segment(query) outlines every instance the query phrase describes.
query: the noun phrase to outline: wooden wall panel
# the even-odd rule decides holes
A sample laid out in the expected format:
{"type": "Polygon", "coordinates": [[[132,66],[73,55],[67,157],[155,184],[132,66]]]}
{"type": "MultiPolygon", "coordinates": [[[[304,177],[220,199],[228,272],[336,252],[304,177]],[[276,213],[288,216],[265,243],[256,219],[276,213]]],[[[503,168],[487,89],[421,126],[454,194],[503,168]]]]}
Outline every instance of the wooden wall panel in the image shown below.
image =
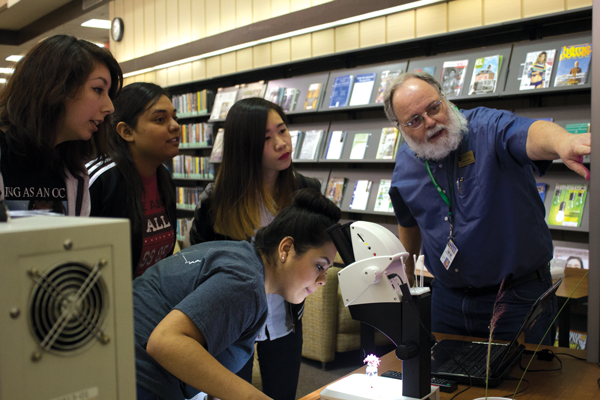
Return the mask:
{"type": "Polygon", "coordinates": [[[191,4],[191,21],[192,41],[194,41],[206,37],[206,24],[205,17],[206,19],[205,8],[205,0],[193,0],[191,4]]]}
{"type": "Polygon", "coordinates": [[[160,51],[168,48],[167,40],[166,7],[166,0],[155,0],[155,29],[156,51],[160,51]]]}
{"type": "Polygon", "coordinates": [[[156,81],[155,83],[160,86],[164,87],[168,86],[167,71],[167,69],[156,70],[156,81]]]}
{"type": "Polygon", "coordinates": [[[312,56],[314,57],[335,53],[335,29],[331,28],[326,30],[319,31],[312,33],[312,56]]]}
{"type": "Polygon", "coordinates": [[[187,43],[192,40],[191,15],[191,0],[178,0],[178,17],[179,21],[178,25],[179,31],[179,44],[187,43]]]}
{"type": "Polygon", "coordinates": [[[221,55],[221,70],[220,75],[226,75],[235,73],[237,68],[236,53],[235,51],[224,54],[221,55]]]}
{"type": "Polygon", "coordinates": [[[266,44],[259,45],[253,47],[253,67],[258,68],[267,66],[271,65],[271,42],[266,44]]]}
{"type": "MultiPolygon", "coordinates": [[[[110,50],[113,55],[117,61],[121,60],[121,54],[120,56],[121,49],[121,45],[113,40],[111,35],[109,35],[109,42],[110,50]]],[[[116,1],[112,1],[108,3],[109,11],[109,19],[112,21],[117,15],[115,10],[115,6],[120,2],[117,0],[116,1]]],[[[118,14],[121,15],[123,14],[118,14]]]]}
{"type": "Polygon", "coordinates": [[[414,39],[416,36],[416,11],[412,10],[406,11],[386,16],[387,20],[386,26],[387,32],[386,37],[388,43],[396,42],[405,40],[414,39]]]}
{"type": "Polygon", "coordinates": [[[167,68],[167,86],[171,86],[176,85],[180,83],[180,67],[178,66],[173,66],[175,67],[171,67],[167,68]]]}
{"type": "Polygon", "coordinates": [[[291,0],[291,3],[290,12],[293,12],[304,9],[312,7],[311,0],[291,0]]]}
{"type": "Polygon", "coordinates": [[[207,0],[205,3],[205,16],[206,36],[214,35],[220,33],[220,2],[217,0],[207,0]]]}
{"type": "Polygon", "coordinates": [[[521,18],[521,0],[484,0],[483,7],[483,21],[484,25],[488,25],[519,19],[521,18]]]}
{"type": "Polygon", "coordinates": [[[271,0],[271,18],[290,13],[290,1],[292,0],[271,0]]]}
{"type": "Polygon", "coordinates": [[[566,7],[565,5],[566,10],[569,10],[584,7],[592,6],[592,4],[593,0],[565,0],[566,2],[566,7]]]}
{"type": "Polygon", "coordinates": [[[221,56],[214,56],[216,57],[211,57],[206,59],[206,78],[209,78],[222,75],[221,74],[221,56]]]}
{"type": "Polygon", "coordinates": [[[361,48],[379,45],[386,43],[386,16],[381,16],[383,17],[373,18],[359,23],[359,45],[361,48]]]}
{"type": "Polygon", "coordinates": [[[330,1],[334,1],[332,0],[312,0],[312,6],[314,6],[330,2],[330,1]]]}
{"type": "Polygon", "coordinates": [[[124,60],[129,60],[135,58],[134,47],[135,30],[134,27],[133,4],[132,0],[128,0],[123,3],[123,21],[125,29],[122,41],[124,48],[122,55],[124,60]]]}
{"type": "Polygon", "coordinates": [[[166,45],[168,49],[176,46],[179,44],[179,33],[178,22],[179,18],[178,7],[178,0],[166,0],[166,29],[167,41],[166,45]]]}
{"type": "Polygon", "coordinates": [[[312,56],[312,34],[303,34],[305,35],[296,36],[291,38],[291,47],[290,51],[291,57],[291,61],[309,58],[313,57],[312,56]]]}
{"type": "Polygon", "coordinates": [[[237,51],[236,54],[236,71],[242,71],[249,70],[253,68],[253,49],[250,47],[245,49],[237,51]]]}
{"type": "Polygon", "coordinates": [[[557,12],[564,11],[565,7],[565,0],[522,0],[522,17],[525,18],[551,13],[557,12]]]}
{"type": "Polygon", "coordinates": [[[145,42],[144,38],[145,34],[144,23],[144,0],[133,0],[133,21],[134,47],[134,59],[145,55],[145,42]]]}
{"type": "Polygon", "coordinates": [[[268,19],[271,17],[271,0],[253,0],[253,22],[256,22],[268,19]]]}
{"type": "Polygon", "coordinates": [[[152,53],[156,51],[155,24],[155,0],[144,0],[144,55],[152,53]]]}
{"type": "Polygon", "coordinates": [[[199,80],[206,79],[206,62],[205,58],[200,60],[194,61],[192,64],[192,77],[194,81],[199,80]]]}
{"type": "Polygon", "coordinates": [[[349,25],[340,26],[335,28],[335,51],[338,52],[353,50],[359,48],[359,23],[347,24],[349,25]]]}
{"type": "Polygon", "coordinates": [[[143,74],[145,82],[156,83],[156,71],[154,71],[147,73],[143,74]]]}
{"type": "MultiPolygon", "coordinates": [[[[237,28],[236,27],[236,0],[220,0],[220,32],[223,32],[237,28]]],[[[211,0],[216,2],[218,0],[211,0]]]]}
{"type": "Polygon", "coordinates": [[[456,0],[448,3],[448,30],[453,31],[466,29],[483,26],[483,0],[456,0]]]}
{"type": "Polygon", "coordinates": [[[236,27],[239,27],[251,24],[253,21],[253,9],[252,4],[253,4],[252,0],[236,0],[236,27]]]}
{"type": "Polygon", "coordinates": [[[126,86],[130,84],[135,82],[135,81],[134,77],[127,77],[129,78],[124,78],[123,82],[123,86],[126,86]]]}
{"type": "Polygon", "coordinates": [[[134,82],[145,82],[145,76],[144,74],[140,74],[132,77],[133,79],[134,77],[134,82]]]}
{"type": "Polygon", "coordinates": [[[447,2],[422,8],[416,10],[416,37],[421,37],[444,33],[448,31],[447,20],[447,2]]]}
{"type": "Polygon", "coordinates": [[[285,39],[277,41],[271,43],[271,65],[287,62],[291,61],[291,39],[285,39]]]}
{"type": "Polygon", "coordinates": [[[190,62],[191,63],[186,63],[179,66],[179,83],[187,83],[193,81],[192,67],[192,63],[190,62]]]}

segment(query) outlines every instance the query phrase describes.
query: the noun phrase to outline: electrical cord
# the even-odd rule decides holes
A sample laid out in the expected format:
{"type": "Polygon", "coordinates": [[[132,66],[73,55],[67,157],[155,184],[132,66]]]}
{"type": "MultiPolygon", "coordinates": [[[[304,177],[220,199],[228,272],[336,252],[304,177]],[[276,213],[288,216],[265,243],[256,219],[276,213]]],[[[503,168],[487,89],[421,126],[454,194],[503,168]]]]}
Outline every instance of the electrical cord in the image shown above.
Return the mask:
{"type": "Polygon", "coordinates": [[[517,392],[516,393],[512,392],[506,395],[501,396],[501,397],[512,398],[516,397],[517,395],[522,393],[528,390],[530,383],[528,380],[524,379],[517,378],[513,377],[508,377],[504,379],[507,381],[515,381],[520,382],[518,381],[523,381],[527,383],[527,386],[523,389],[517,392]]]}
{"type": "Polygon", "coordinates": [[[562,370],[562,366],[563,366],[562,362],[559,357],[557,357],[555,353],[551,350],[546,350],[546,349],[541,352],[537,353],[538,355],[538,360],[540,357],[540,355],[549,353],[553,357],[546,361],[551,361],[555,359],[559,362],[560,366],[559,368],[553,369],[537,369],[539,370],[527,369],[522,365],[523,357],[526,355],[530,355],[535,356],[536,352],[524,352],[520,359],[519,366],[523,371],[532,372],[547,372],[558,371],[562,370]]]}

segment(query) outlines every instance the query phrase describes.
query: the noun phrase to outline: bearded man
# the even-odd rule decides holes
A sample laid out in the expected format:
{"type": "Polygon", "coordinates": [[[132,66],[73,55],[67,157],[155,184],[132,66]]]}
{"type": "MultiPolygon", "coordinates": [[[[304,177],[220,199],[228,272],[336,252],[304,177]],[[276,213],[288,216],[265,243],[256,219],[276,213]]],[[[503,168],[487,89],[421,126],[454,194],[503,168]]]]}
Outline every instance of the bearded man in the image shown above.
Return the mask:
{"type": "MultiPolygon", "coordinates": [[[[554,159],[561,158],[569,168],[589,180],[589,171],[583,164],[583,156],[590,153],[590,134],[572,135],[556,124],[519,117],[511,112],[478,107],[472,110],[459,110],[445,98],[441,85],[427,73],[406,73],[398,76],[384,92],[384,107],[387,117],[399,127],[405,141],[397,153],[390,194],[398,223],[399,239],[410,254],[407,271],[411,284],[414,276],[413,254],[424,254],[427,270],[433,274],[432,291],[432,331],[469,336],[488,337],[493,307],[501,285],[506,310],[496,325],[494,338],[511,340],[534,301],[552,285],[549,263],[553,256],[553,244],[545,218],[545,208],[536,188],[535,173],[542,177],[554,159]]],[[[553,300],[524,339],[531,343],[539,343],[556,314],[556,299],[553,300]]],[[[551,344],[555,336],[547,335],[543,344],[551,344]]]]}

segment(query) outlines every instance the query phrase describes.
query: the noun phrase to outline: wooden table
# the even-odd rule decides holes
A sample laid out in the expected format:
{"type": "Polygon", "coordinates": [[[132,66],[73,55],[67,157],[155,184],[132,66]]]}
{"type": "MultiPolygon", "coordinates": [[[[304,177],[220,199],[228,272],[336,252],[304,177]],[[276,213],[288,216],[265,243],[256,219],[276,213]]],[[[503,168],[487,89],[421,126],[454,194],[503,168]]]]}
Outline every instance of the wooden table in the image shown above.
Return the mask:
{"type": "MultiPolygon", "coordinates": [[[[517,396],[517,400],[545,400],[549,399],[572,400],[600,400],[600,387],[598,383],[600,376],[600,366],[563,355],[558,355],[562,363],[561,371],[545,372],[526,372],[524,379],[529,380],[529,388],[517,396]]],[[[397,359],[393,351],[382,357],[379,369],[380,374],[388,370],[401,371],[402,367],[401,361],[397,359]]],[[[514,392],[518,382],[506,380],[496,388],[488,389],[488,396],[505,396],[510,398],[514,392]]],[[[465,392],[457,396],[457,400],[469,400],[485,396],[485,388],[473,386],[465,392]]],[[[549,349],[557,353],[564,353],[586,359],[586,351],[548,346],[541,346],[540,349],[549,349]]],[[[556,359],[551,362],[534,360],[528,370],[547,369],[555,369],[560,367],[560,363],[556,359]]],[[[440,393],[440,399],[450,399],[468,386],[459,384],[458,390],[451,393],[440,393]]],[[[315,400],[320,399],[319,393],[326,387],[323,387],[305,396],[300,400],[315,400]]],[[[449,339],[473,339],[444,334],[434,334],[438,340],[449,339]]],[[[522,375],[522,371],[517,364],[508,376],[519,379],[522,375]]],[[[524,356],[522,365],[526,366],[529,361],[530,356],[524,356]]],[[[365,373],[366,365],[352,373],[365,373]]],[[[522,381],[519,391],[525,388],[527,383],[522,381]]],[[[527,349],[534,350],[536,346],[527,344],[527,349]]]]}

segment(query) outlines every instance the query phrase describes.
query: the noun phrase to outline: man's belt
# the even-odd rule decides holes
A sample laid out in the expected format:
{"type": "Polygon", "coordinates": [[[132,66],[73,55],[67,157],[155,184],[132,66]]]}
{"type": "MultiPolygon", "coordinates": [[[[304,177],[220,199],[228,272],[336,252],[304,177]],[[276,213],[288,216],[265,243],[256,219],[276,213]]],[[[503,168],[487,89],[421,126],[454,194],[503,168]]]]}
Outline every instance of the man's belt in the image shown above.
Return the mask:
{"type": "MultiPolygon", "coordinates": [[[[524,283],[537,279],[542,279],[550,270],[550,263],[544,264],[544,266],[533,272],[524,276],[514,279],[508,280],[503,287],[503,292],[511,288],[524,283]]],[[[480,295],[492,293],[497,293],[500,289],[500,284],[496,285],[478,288],[474,287],[469,287],[462,289],[466,294],[473,295],[480,295]]]]}

